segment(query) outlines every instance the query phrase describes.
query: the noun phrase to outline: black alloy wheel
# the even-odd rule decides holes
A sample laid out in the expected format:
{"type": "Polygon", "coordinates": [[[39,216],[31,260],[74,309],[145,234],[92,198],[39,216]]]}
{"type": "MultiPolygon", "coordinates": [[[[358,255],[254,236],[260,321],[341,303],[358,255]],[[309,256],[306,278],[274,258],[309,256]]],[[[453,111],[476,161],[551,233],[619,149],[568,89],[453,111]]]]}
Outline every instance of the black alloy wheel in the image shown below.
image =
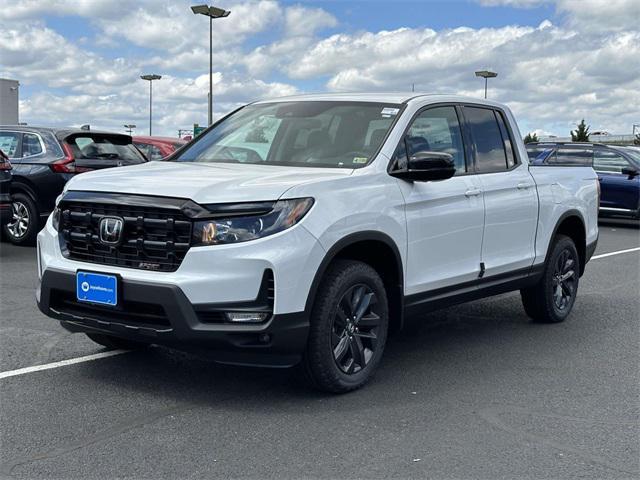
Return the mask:
{"type": "Polygon", "coordinates": [[[561,311],[572,305],[577,286],[576,280],[577,276],[575,269],[577,265],[576,259],[573,258],[573,253],[569,248],[565,248],[557,258],[552,282],[554,287],[553,296],[555,306],[561,311]]]}

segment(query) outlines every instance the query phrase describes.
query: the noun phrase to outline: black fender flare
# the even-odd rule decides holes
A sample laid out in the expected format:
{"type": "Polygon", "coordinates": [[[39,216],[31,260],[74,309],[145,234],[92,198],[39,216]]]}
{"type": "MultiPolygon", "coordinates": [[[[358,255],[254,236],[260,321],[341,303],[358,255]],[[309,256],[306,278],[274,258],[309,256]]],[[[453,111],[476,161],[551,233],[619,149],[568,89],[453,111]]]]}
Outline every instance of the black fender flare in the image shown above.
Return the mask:
{"type": "Polygon", "coordinates": [[[393,251],[397,268],[400,309],[400,313],[399,326],[401,327],[403,322],[404,280],[404,268],[401,255],[398,247],[393,239],[388,235],[382,232],[373,230],[369,231],[363,231],[350,234],[342,238],[332,245],[325,255],[316,272],[307,296],[304,312],[310,317],[318,288],[330,264],[342,250],[349,246],[362,241],[377,241],[385,244],[393,251]]]}
{"type": "MultiPolygon", "coordinates": [[[[584,233],[585,239],[585,245],[583,246],[576,245],[580,253],[580,248],[584,248],[583,254],[587,255],[586,254],[586,223],[582,214],[579,210],[575,209],[570,209],[565,212],[560,216],[555,225],[551,235],[548,242],[545,255],[544,265],[546,265],[550,254],[551,245],[555,238],[561,224],[570,217],[574,217],[578,218],[582,225],[584,233]]],[[[581,275],[584,271],[585,265],[585,261],[581,266],[581,275]]]]}

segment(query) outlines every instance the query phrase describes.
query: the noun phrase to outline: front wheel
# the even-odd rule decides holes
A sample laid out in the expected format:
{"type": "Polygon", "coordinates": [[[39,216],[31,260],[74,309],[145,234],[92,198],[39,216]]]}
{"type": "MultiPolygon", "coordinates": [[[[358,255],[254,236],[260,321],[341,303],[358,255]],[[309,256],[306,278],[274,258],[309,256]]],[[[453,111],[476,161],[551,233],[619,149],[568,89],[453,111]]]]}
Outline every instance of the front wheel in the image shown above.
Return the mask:
{"type": "Polygon", "coordinates": [[[319,288],[312,312],[308,342],[301,366],[304,375],[313,386],[321,390],[336,393],[343,393],[359,388],[370,379],[380,363],[387,336],[388,326],[388,305],[386,292],[382,280],[374,268],[362,262],[347,260],[338,260],[331,266],[319,288]]]}
{"type": "Polygon", "coordinates": [[[580,259],[575,245],[572,239],[564,235],[558,235],[555,240],[541,279],[535,286],[521,290],[521,298],[527,315],[535,321],[542,323],[558,323],[564,321],[571,311],[575,302],[578,289],[580,268],[580,259]]]}

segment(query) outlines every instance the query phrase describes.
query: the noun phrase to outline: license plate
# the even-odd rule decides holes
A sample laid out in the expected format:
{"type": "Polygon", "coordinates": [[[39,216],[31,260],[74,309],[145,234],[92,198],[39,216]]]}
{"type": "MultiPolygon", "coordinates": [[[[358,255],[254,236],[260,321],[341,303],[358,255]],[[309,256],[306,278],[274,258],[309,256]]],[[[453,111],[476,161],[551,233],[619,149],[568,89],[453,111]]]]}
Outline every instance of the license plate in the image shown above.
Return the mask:
{"type": "Polygon", "coordinates": [[[84,272],[77,272],[76,280],[77,300],[83,302],[87,302],[115,306],[117,305],[117,277],[112,275],[84,272]]]}

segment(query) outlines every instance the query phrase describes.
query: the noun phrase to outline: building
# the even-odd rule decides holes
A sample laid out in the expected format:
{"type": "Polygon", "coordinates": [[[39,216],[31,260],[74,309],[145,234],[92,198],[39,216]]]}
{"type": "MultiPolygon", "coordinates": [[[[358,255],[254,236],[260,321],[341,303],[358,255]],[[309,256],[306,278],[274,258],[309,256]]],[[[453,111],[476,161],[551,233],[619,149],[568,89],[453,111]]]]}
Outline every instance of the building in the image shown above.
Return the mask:
{"type": "Polygon", "coordinates": [[[0,78],[0,125],[14,125],[19,123],[19,82],[15,80],[0,78]]]}

